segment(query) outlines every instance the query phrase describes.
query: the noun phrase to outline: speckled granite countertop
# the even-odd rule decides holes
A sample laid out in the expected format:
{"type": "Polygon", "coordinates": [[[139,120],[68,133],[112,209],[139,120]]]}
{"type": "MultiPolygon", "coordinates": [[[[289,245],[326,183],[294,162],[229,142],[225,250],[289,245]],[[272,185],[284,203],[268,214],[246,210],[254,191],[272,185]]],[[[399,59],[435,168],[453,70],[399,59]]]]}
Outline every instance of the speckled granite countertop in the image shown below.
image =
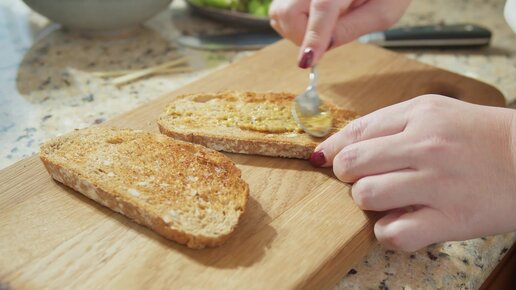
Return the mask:
{"type": "MultiPolygon", "coordinates": [[[[0,0],[0,127],[0,169],[36,152],[41,142],[49,137],[106,120],[193,81],[251,52],[202,52],[178,47],[174,41],[177,34],[208,30],[232,30],[188,13],[181,0],[175,0],[171,9],[160,14],[131,36],[111,39],[83,38],[64,32],[39,15],[31,12],[20,0],[0,0]],[[151,65],[158,64],[180,54],[190,56],[194,72],[170,75],[158,75],[118,88],[98,76],[93,72],[142,68],[151,65]]],[[[336,289],[478,289],[516,240],[516,233],[507,234],[462,242],[452,242],[435,245],[414,253],[402,253],[385,250],[378,245],[337,284],[336,289]]],[[[414,1],[399,25],[471,22],[489,27],[495,33],[490,47],[476,50],[401,50],[400,52],[412,58],[490,83],[498,88],[506,96],[509,107],[516,107],[516,38],[502,18],[503,0],[436,0],[432,1],[414,1]]]]}

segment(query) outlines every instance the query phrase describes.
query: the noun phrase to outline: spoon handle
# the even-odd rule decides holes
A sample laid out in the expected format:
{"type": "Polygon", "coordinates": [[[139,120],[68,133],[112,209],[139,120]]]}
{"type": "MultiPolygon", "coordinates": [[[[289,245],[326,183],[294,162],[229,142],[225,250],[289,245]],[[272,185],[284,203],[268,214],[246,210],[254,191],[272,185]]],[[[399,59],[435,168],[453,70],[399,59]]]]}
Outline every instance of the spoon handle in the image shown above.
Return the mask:
{"type": "Polygon", "coordinates": [[[309,88],[311,88],[315,89],[316,85],[317,75],[317,69],[315,65],[311,67],[311,70],[309,76],[309,88]]]}

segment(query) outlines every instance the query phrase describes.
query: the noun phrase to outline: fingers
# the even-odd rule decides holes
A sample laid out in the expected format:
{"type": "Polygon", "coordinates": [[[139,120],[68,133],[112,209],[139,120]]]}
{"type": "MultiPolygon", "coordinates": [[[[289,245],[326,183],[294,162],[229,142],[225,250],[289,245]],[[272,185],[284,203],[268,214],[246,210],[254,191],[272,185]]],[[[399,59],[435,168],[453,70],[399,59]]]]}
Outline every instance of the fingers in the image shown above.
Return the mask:
{"type": "Polygon", "coordinates": [[[360,118],[354,120],[341,130],[324,141],[316,147],[315,152],[312,157],[319,157],[310,159],[314,166],[331,166],[336,155],[345,147],[351,144],[359,142],[364,140],[386,136],[396,134],[402,132],[405,128],[407,124],[407,113],[409,104],[405,102],[383,108],[360,118]]]}
{"type": "Polygon", "coordinates": [[[320,57],[328,48],[332,40],[332,36],[340,11],[340,6],[345,2],[344,4],[349,6],[351,1],[321,0],[312,0],[310,4],[309,18],[307,27],[301,47],[299,58],[299,66],[302,68],[307,68],[315,64],[320,57]]]}
{"type": "Polygon", "coordinates": [[[391,1],[379,0],[377,1],[367,1],[355,9],[350,10],[347,14],[339,18],[335,26],[334,45],[337,46],[350,42],[367,33],[381,31],[386,29],[393,25],[403,14],[410,2],[410,0],[391,1]]]}
{"type": "Polygon", "coordinates": [[[277,0],[272,2],[269,12],[272,27],[280,34],[300,46],[299,66],[303,68],[309,67],[316,63],[328,48],[349,42],[368,32],[379,31],[389,27],[399,19],[410,2],[410,0],[389,1],[383,0],[370,1],[366,0],[339,0],[277,0]]]}
{"type": "Polygon", "coordinates": [[[353,182],[365,176],[374,175],[410,168],[412,161],[409,148],[410,144],[406,144],[406,138],[404,133],[398,133],[398,134],[361,141],[347,146],[343,149],[334,157],[333,164],[333,170],[337,178],[344,182],[353,182]]]}
{"type": "Polygon", "coordinates": [[[432,191],[436,189],[424,185],[425,178],[424,173],[420,171],[409,169],[377,175],[369,176],[359,179],[352,187],[352,196],[356,204],[363,210],[384,211],[398,208],[402,208],[413,205],[431,205],[432,191]]]}
{"type": "Polygon", "coordinates": [[[400,250],[410,252],[415,251],[431,244],[445,240],[449,234],[446,228],[448,221],[439,211],[429,207],[422,207],[414,211],[403,213],[398,210],[393,213],[390,213],[378,220],[374,227],[374,232],[379,242],[389,249],[400,250]]]}
{"type": "Polygon", "coordinates": [[[306,31],[308,19],[308,9],[310,0],[289,1],[281,0],[272,1],[269,11],[270,21],[272,28],[285,38],[290,40],[297,45],[301,45],[306,31]]]}

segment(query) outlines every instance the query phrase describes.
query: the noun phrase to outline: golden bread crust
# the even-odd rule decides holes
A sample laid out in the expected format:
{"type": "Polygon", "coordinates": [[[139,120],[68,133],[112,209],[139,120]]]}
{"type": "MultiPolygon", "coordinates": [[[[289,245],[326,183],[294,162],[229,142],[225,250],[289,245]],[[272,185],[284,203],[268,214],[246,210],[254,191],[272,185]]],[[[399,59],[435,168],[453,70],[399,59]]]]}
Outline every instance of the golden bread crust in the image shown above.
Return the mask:
{"type": "MultiPolygon", "coordinates": [[[[290,114],[290,107],[296,95],[289,93],[272,93],[243,92],[225,91],[227,92],[191,94],[180,96],[167,106],[164,112],[158,119],[158,125],[160,132],[173,138],[203,145],[218,151],[304,159],[308,159],[317,145],[326,139],[312,137],[297,127],[290,114]],[[279,108],[284,114],[277,118],[281,121],[285,120],[285,128],[282,132],[276,124],[267,124],[267,119],[261,119],[260,130],[251,130],[249,124],[242,125],[242,120],[231,123],[226,120],[234,117],[242,119],[238,114],[246,114],[242,109],[249,103],[264,105],[268,105],[270,110],[279,108]],[[235,115],[223,116],[224,106],[235,111],[235,115]],[[272,133],[261,129],[270,125],[272,133]],[[223,122],[216,122],[222,118],[223,122]]],[[[328,137],[359,116],[354,112],[340,108],[326,101],[325,105],[333,116],[333,127],[328,137]]],[[[244,116],[250,120],[254,116],[244,116]]]]}
{"type": "Polygon", "coordinates": [[[223,243],[233,231],[245,209],[249,193],[249,187],[241,178],[241,172],[229,158],[213,150],[197,145],[171,139],[156,133],[137,132],[132,130],[98,127],[94,127],[87,129],[79,130],[51,140],[41,147],[40,157],[47,170],[54,179],[78,191],[101,204],[132,219],[139,224],[146,226],[163,236],[192,248],[214,247],[223,243]]]}

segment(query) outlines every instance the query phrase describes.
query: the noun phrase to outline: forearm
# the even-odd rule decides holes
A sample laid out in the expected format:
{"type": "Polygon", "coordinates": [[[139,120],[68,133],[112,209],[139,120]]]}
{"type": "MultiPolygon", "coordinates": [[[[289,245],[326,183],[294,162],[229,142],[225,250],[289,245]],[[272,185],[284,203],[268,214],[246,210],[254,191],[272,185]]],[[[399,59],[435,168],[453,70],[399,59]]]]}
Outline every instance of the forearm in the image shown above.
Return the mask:
{"type": "MultiPolygon", "coordinates": [[[[510,150],[513,160],[513,169],[516,174],[516,110],[512,109],[511,112],[511,120],[510,137],[509,135],[510,141],[510,146],[511,146],[510,150]]],[[[516,180],[516,175],[515,178],[516,180]]]]}

